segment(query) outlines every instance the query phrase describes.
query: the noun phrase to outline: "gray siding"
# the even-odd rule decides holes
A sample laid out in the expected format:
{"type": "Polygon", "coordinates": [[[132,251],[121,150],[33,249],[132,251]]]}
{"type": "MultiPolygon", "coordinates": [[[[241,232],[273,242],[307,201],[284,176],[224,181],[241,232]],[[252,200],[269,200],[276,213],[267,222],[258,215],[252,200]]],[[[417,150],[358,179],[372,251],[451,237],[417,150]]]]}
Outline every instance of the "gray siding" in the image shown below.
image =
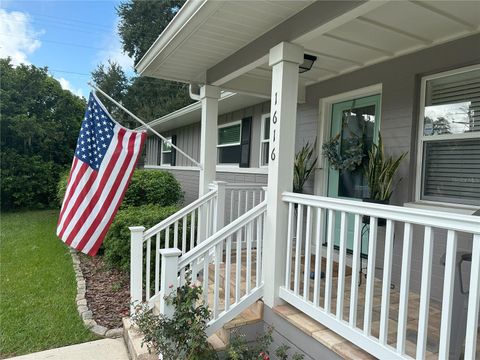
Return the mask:
{"type": "MultiPolygon", "coordinates": [[[[475,35],[381,63],[332,79],[307,87],[307,103],[298,107],[297,147],[300,139],[308,137],[309,132],[318,134],[318,128],[314,119],[318,117],[319,99],[380,83],[382,84],[382,106],[380,127],[387,154],[398,155],[403,152],[408,152],[407,158],[403,162],[398,173],[402,180],[392,196],[391,203],[399,205],[414,200],[416,153],[420,79],[425,75],[465,66],[480,62],[480,35],[475,35]]],[[[433,278],[431,294],[434,299],[441,300],[443,284],[443,267],[440,263],[440,259],[445,250],[446,232],[438,230],[435,234],[435,242],[432,272],[433,278]]],[[[419,291],[420,286],[423,245],[423,230],[416,225],[414,233],[414,248],[412,253],[411,290],[419,291]]],[[[403,233],[403,226],[396,224],[395,231],[392,282],[399,287],[403,233]]],[[[379,237],[376,262],[378,266],[383,267],[383,243],[381,232],[379,237]]],[[[459,251],[471,251],[470,244],[466,236],[459,236],[459,251]]]]}

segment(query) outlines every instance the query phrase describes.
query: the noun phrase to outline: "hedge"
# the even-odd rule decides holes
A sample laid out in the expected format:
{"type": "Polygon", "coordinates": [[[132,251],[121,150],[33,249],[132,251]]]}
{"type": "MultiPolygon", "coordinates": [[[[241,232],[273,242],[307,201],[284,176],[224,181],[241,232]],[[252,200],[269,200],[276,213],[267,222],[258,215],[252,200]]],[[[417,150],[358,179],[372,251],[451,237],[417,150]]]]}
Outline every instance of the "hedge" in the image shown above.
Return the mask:
{"type": "MultiPolygon", "coordinates": [[[[151,204],[163,206],[179,205],[183,200],[183,193],[180,185],[173,175],[167,172],[155,170],[135,170],[130,182],[129,186],[122,203],[122,208],[151,204]]],[[[62,174],[57,186],[57,201],[61,206],[66,189],[69,173],[67,172],[62,174]]]]}
{"type": "MultiPolygon", "coordinates": [[[[125,271],[129,271],[130,261],[130,226],[143,226],[147,229],[160,222],[176,212],[180,209],[175,206],[164,207],[156,205],[144,205],[136,207],[129,207],[119,210],[113,222],[103,243],[104,251],[104,258],[109,265],[125,271]]],[[[173,235],[169,237],[173,240],[173,235]]]]}

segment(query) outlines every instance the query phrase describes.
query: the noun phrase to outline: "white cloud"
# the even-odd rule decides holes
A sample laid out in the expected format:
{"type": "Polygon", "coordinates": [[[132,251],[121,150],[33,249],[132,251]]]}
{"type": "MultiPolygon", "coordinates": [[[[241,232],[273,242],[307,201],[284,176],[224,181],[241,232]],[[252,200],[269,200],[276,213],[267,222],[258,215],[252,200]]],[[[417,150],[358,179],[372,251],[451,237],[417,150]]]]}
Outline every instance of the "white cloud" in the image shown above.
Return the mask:
{"type": "Polygon", "coordinates": [[[97,53],[97,61],[106,64],[108,60],[118,63],[124,70],[127,76],[133,76],[133,60],[124,53],[122,49],[122,45],[117,31],[118,23],[116,22],[113,27],[112,31],[103,41],[101,46],[105,48],[97,53]]]}
{"type": "Polygon", "coordinates": [[[75,89],[74,90],[69,81],[62,77],[56,79],[59,81],[62,88],[62,89],[67,90],[78,96],[83,97],[83,91],[81,88],[75,89]]]}
{"type": "Polygon", "coordinates": [[[0,58],[11,57],[13,65],[17,65],[21,63],[29,64],[28,57],[31,54],[41,46],[41,42],[37,37],[43,33],[41,32],[36,32],[31,24],[31,19],[28,14],[16,11],[9,12],[3,9],[0,9],[0,58]]]}

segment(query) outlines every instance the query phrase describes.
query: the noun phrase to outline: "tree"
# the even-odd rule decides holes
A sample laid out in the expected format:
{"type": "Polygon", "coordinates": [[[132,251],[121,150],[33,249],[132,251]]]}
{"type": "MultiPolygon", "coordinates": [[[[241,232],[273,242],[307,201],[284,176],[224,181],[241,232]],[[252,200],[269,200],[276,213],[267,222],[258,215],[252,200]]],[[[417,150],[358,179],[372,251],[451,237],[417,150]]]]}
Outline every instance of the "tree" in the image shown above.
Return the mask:
{"type": "Polygon", "coordinates": [[[167,26],[185,2],[185,0],[172,0],[154,1],[130,0],[120,4],[116,10],[121,20],[118,27],[119,34],[121,38],[124,52],[134,59],[135,66],[150,47],[167,26]]]}
{"type": "Polygon", "coordinates": [[[0,71],[2,78],[0,93],[0,108],[1,118],[0,122],[1,168],[2,173],[1,190],[2,209],[26,207],[47,207],[52,205],[55,197],[55,186],[59,176],[59,172],[71,163],[80,125],[86,105],[85,100],[61,88],[60,83],[49,75],[47,69],[24,65],[14,67],[9,58],[0,60],[0,71]]]}
{"type": "MultiPolygon", "coordinates": [[[[101,64],[91,73],[93,82],[101,89],[117,101],[123,102],[125,96],[129,85],[129,82],[125,73],[120,65],[114,61],[108,60],[108,65],[101,64]]],[[[134,126],[136,125],[132,123],[133,120],[128,118],[124,112],[107,99],[101,94],[97,94],[104,105],[113,117],[123,125],[127,127],[134,126]]]]}
{"type": "MultiPolygon", "coordinates": [[[[122,43],[124,52],[134,59],[136,65],[173,18],[186,0],[143,1],[139,0],[129,0],[120,4],[117,10],[120,20],[118,28],[122,43]]],[[[124,99],[124,105],[145,120],[152,120],[187,105],[192,102],[188,94],[188,88],[186,84],[158,79],[139,77],[133,77],[124,99]]]]}

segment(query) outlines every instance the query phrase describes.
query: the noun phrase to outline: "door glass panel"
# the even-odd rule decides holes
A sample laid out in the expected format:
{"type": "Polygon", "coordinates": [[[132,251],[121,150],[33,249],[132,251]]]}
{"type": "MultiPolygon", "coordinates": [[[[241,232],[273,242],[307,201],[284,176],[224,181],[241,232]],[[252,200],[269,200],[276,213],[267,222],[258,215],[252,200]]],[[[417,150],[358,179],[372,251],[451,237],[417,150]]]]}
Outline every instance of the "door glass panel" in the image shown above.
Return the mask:
{"type": "MultiPolygon", "coordinates": [[[[375,116],[376,108],[375,104],[369,105],[341,111],[340,153],[344,158],[353,152],[355,147],[363,146],[366,153],[369,151],[372,145],[374,138],[375,116]]],[[[362,163],[354,171],[346,170],[339,171],[338,192],[338,196],[361,199],[369,196],[367,182],[362,171],[363,163],[367,160],[364,158],[362,163]]]]}

